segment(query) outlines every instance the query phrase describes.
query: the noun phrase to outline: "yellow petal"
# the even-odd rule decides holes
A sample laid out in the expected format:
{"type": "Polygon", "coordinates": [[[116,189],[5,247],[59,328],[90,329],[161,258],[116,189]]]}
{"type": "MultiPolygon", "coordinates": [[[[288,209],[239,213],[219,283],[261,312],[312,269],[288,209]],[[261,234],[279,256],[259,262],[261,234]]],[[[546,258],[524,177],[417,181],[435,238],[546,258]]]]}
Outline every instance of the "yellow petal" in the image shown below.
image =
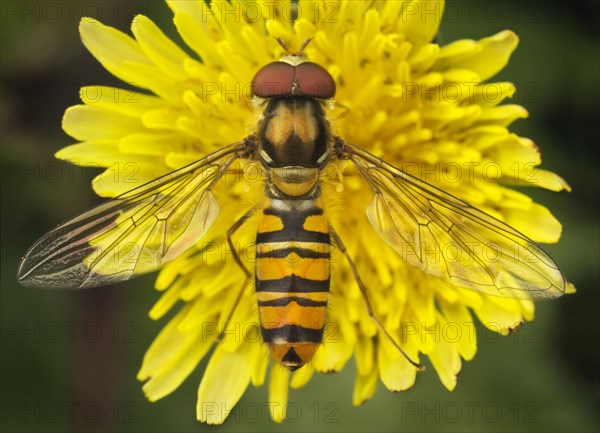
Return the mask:
{"type": "Polygon", "coordinates": [[[366,375],[373,369],[374,365],[374,346],[372,338],[360,335],[357,341],[355,352],[355,358],[357,369],[359,375],[366,375]]]}
{"type": "Polygon", "coordinates": [[[312,377],[315,370],[311,365],[306,365],[293,373],[292,378],[290,384],[291,388],[295,389],[300,388],[307,384],[312,377]]]}
{"type": "Polygon", "coordinates": [[[162,98],[166,101],[173,102],[179,101],[182,88],[177,86],[181,84],[173,81],[173,79],[166,75],[156,66],[143,63],[125,60],[119,65],[123,80],[136,87],[143,88],[150,90],[162,98]]]}
{"type": "Polygon", "coordinates": [[[440,47],[436,44],[426,44],[421,46],[417,47],[410,52],[409,60],[410,64],[410,68],[413,73],[416,73],[429,70],[435,62],[440,51],[440,47]]]}
{"type": "Polygon", "coordinates": [[[284,421],[286,415],[285,411],[287,404],[289,387],[288,383],[290,374],[288,370],[279,365],[273,365],[271,368],[271,374],[269,384],[269,407],[271,419],[275,422],[280,423],[284,421]]]}
{"type": "MultiPolygon", "coordinates": [[[[227,350],[233,351],[240,345],[246,343],[254,344],[258,346],[260,339],[258,327],[256,321],[257,316],[255,304],[249,301],[254,297],[242,295],[242,299],[246,302],[241,301],[235,304],[236,299],[239,292],[239,286],[234,286],[229,292],[221,307],[221,313],[219,319],[219,323],[224,323],[229,316],[232,310],[231,318],[225,331],[224,338],[222,344],[227,350]]],[[[246,289],[246,294],[252,289],[248,286],[246,289]]]]}
{"type": "MultiPolygon", "coordinates": [[[[535,305],[533,301],[527,300],[522,300],[520,301],[521,309],[521,314],[523,315],[523,319],[527,321],[532,321],[534,320],[535,310],[535,305]]],[[[566,292],[567,294],[568,286],[567,288],[566,292]]]]}
{"type": "Polygon", "coordinates": [[[258,358],[257,362],[253,371],[251,380],[253,385],[257,387],[263,385],[265,380],[266,374],[270,359],[268,352],[263,345],[263,352],[258,358]]]}
{"type": "Polygon", "coordinates": [[[142,120],[145,127],[152,129],[157,129],[178,130],[177,122],[180,118],[182,114],[180,110],[169,108],[162,109],[158,109],[147,112],[143,115],[142,120]]]}
{"type": "Polygon", "coordinates": [[[442,19],[444,4],[444,0],[409,0],[402,3],[402,13],[399,18],[397,24],[397,31],[402,34],[405,34],[410,41],[419,44],[427,43],[432,41],[437,32],[442,19]]]}
{"type": "Polygon", "coordinates": [[[315,354],[314,365],[316,370],[322,373],[330,373],[340,371],[352,354],[352,346],[344,340],[340,339],[336,342],[324,342],[315,354]]]}
{"type": "Polygon", "coordinates": [[[462,358],[466,360],[471,360],[475,356],[477,349],[477,341],[475,323],[471,315],[466,306],[459,302],[453,303],[441,303],[442,312],[447,321],[441,330],[440,337],[444,339],[450,343],[455,344],[458,351],[462,358]]]}
{"type": "Polygon", "coordinates": [[[155,401],[171,393],[190,375],[213,344],[213,340],[205,339],[203,335],[195,333],[193,338],[189,338],[184,347],[178,353],[174,353],[172,358],[166,366],[157,374],[153,374],[149,381],[144,384],[143,389],[146,396],[150,401],[155,401]]]}
{"type": "MultiPolygon", "coordinates": [[[[460,69],[456,68],[445,71],[442,74],[443,80],[446,81],[452,82],[454,88],[459,83],[464,83],[468,85],[464,87],[460,87],[459,95],[464,95],[465,98],[468,98],[469,102],[474,102],[473,97],[476,92],[475,91],[479,86],[473,85],[481,80],[478,74],[471,70],[465,69],[460,69]]],[[[447,92],[443,91],[442,95],[443,95],[448,99],[455,99],[448,96],[447,92]]]]}
{"type": "Polygon", "coordinates": [[[459,68],[468,69],[477,73],[483,82],[498,73],[507,63],[511,55],[518,43],[518,37],[511,31],[505,30],[490,37],[484,38],[476,42],[472,41],[460,41],[453,43],[449,49],[442,48],[439,59],[436,63],[435,67],[440,69],[459,68]]]}
{"type": "MultiPolygon", "coordinates": [[[[433,292],[423,290],[419,290],[411,294],[410,303],[411,309],[417,314],[419,321],[426,327],[436,325],[436,313],[433,292]]],[[[426,276],[423,276],[421,270],[414,270],[410,270],[418,275],[417,279],[426,278],[430,278],[426,276]]],[[[438,279],[428,279],[433,284],[438,284],[438,279]]]]}
{"type": "Polygon", "coordinates": [[[521,312],[521,306],[519,300],[488,296],[483,297],[484,302],[479,307],[474,310],[479,319],[488,331],[484,331],[489,339],[495,338],[491,332],[494,332],[503,335],[508,335],[522,323],[523,319],[521,312]]]}
{"type": "Polygon", "coordinates": [[[159,299],[152,308],[149,313],[150,318],[154,320],[158,320],[172,308],[179,299],[180,288],[180,284],[173,284],[169,289],[164,292],[159,299]]]}
{"type": "MultiPolygon", "coordinates": [[[[179,324],[178,329],[184,332],[189,332],[195,329],[201,329],[206,338],[217,337],[222,330],[222,323],[218,321],[218,316],[221,310],[221,304],[218,299],[202,296],[200,296],[188,304],[189,306],[188,312],[179,324]]],[[[189,284],[182,282],[180,286],[185,287],[189,284]]]]}
{"type": "Polygon", "coordinates": [[[85,86],[80,89],[80,99],[87,105],[103,108],[130,116],[136,117],[140,117],[147,112],[152,110],[161,108],[165,106],[165,101],[159,98],[127,89],[96,85],[94,86],[85,86]]]}
{"type": "Polygon", "coordinates": [[[484,295],[481,294],[472,290],[457,288],[455,289],[460,293],[459,294],[461,300],[467,307],[472,308],[476,308],[482,305],[484,295]]]}
{"type": "Polygon", "coordinates": [[[226,352],[221,345],[217,346],[208,364],[198,390],[197,415],[197,420],[211,424],[222,424],[241,397],[250,383],[253,368],[257,360],[258,350],[258,344],[242,344],[236,352],[226,352]]]}
{"type": "MultiPolygon", "coordinates": [[[[503,126],[507,126],[517,119],[529,117],[526,109],[518,105],[510,104],[505,105],[489,107],[483,110],[482,111],[480,116],[476,121],[480,123],[491,124],[498,124],[503,126]]],[[[502,96],[501,89],[496,89],[490,99],[495,100],[502,96]]]]}
{"type": "Polygon", "coordinates": [[[475,53],[481,51],[476,41],[469,39],[464,39],[451,42],[441,47],[435,69],[448,69],[452,60],[457,61],[471,56],[475,53]]]}
{"type": "Polygon", "coordinates": [[[137,15],[133,21],[131,29],[137,41],[147,57],[155,64],[167,75],[175,80],[180,80],[185,79],[185,72],[183,64],[187,57],[188,57],[182,49],[174,43],[149,19],[142,15],[137,15]]]}
{"type": "MultiPolygon", "coordinates": [[[[481,148],[490,146],[486,153],[490,160],[486,164],[482,164],[481,169],[487,169],[488,165],[491,169],[499,168],[501,176],[508,182],[512,182],[518,179],[528,180],[532,178],[532,183],[535,182],[535,172],[536,168],[541,162],[541,156],[539,150],[533,141],[519,137],[515,134],[511,133],[507,134],[499,133],[488,133],[477,138],[478,144],[481,148]]],[[[488,176],[484,172],[483,177],[495,177],[491,174],[488,176]]]]}
{"type": "MultiPolygon", "coordinates": [[[[379,36],[381,32],[381,28],[380,15],[378,11],[374,9],[368,9],[364,14],[364,22],[360,36],[361,43],[363,44],[363,48],[366,48],[366,44],[370,43],[373,39],[379,36]]],[[[365,55],[370,52],[364,51],[365,55]]]]}
{"type": "Polygon", "coordinates": [[[122,80],[134,86],[149,89],[168,100],[172,100],[178,96],[171,79],[161,72],[146,55],[135,40],[123,33],[113,28],[106,26],[91,18],[83,18],[80,23],[80,31],[83,43],[109,72],[122,80]]]}
{"type": "Polygon", "coordinates": [[[377,350],[378,355],[377,359],[379,374],[384,385],[391,391],[396,392],[405,391],[413,387],[416,378],[417,369],[407,361],[405,357],[398,353],[396,356],[389,356],[388,352],[379,345],[377,350]]]}
{"type": "MultiPolygon", "coordinates": [[[[435,345],[435,349],[432,353],[428,354],[429,358],[435,369],[443,385],[450,391],[455,388],[457,381],[457,377],[461,369],[461,360],[456,346],[443,338],[439,338],[435,345]]],[[[438,315],[439,322],[443,327],[447,322],[439,313],[438,315]]]]}
{"type": "Polygon", "coordinates": [[[91,167],[105,167],[113,165],[116,161],[123,158],[118,149],[118,144],[116,140],[94,140],[79,143],[63,148],[56,153],[54,157],[76,164],[91,167]]]}
{"type": "Polygon", "coordinates": [[[92,181],[92,185],[95,193],[103,197],[115,197],[125,192],[145,184],[167,173],[167,171],[162,162],[162,159],[151,156],[137,155],[133,156],[121,155],[121,159],[113,162],[106,171],[95,177],[92,181]]]}
{"type": "Polygon", "coordinates": [[[118,139],[133,132],[141,132],[145,129],[140,120],[130,116],[128,116],[100,107],[85,105],[76,105],[68,108],[65,112],[62,123],[63,130],[72,137],[80,141],[118,139]]]}
{"type": "Polygon", "coordinates": [[[206,4],[203,2],[184,0],[166,0],[166,2],[171,9],[175,13],[180,12],[184,12],[188,14],[196,20],[198,24],[204,22],[206,18],[206,14],[208,13],[206,4]]]}
{"type": "Polygon", "coordinates": [[[557,192],[565,190],[565,191],[570,192],[571,188],[565,180],[555,173],[535,167],[529,172],[523,171],[523,177],[516,182],[517,184],[531,186],[536,186],[557,192]]]}
{"type": "MultiPolygon", "coordinates": [[[[507,98],[512,98],[516,91],[516,88],[514,84],[509,82],[501,82],[485,83],[474,86],[472,83],[481,81],[481,77],[477,76],[478,78],[471,81],[467,81],[469,84],[464,94],[468,96],[468,101],[471,103],[478,104],[484,106],[495,106],[499,104],[507,98]]],[[[446,72],[443,76],[447,76],[446,72]]]]}
{"type": "Polygon", "coordinates": [[[177,260],[172,262],[169,262],[163,265],[157,278],[155,282],[155,288],[160,291],[162,291],[169,287],[175,280],[179,274],[181,261],[177,260]]]}
{"type": "Polygon", "coordinates": [[[562,232],[562,226],[558,220],[552,215],[548,209],[541,205],[533,203],[530,209],[526,211],[522,211],[518,209],[510,209],[505,215],[505,222],[509,225],[525,234],[536,242],[549,243],[553,243],[558,242],[562,232]]]}
{"type": "MultiPolygon", "coordinates": [[[[210,65],[214,68],[223,66],[222,61],[215,48],[215,41],[208,37],[207,34],[198,30],[202,25],[203,18],[202,17],[203,12],[200,10],[198,20],[186,10],[178,10],[175,15],[174,22],[180,35],[187,45],[201,57],[204,63],[210,65]]],[[[182,0],[182,3],[192,4],[197,2],[186,0],[182,0]]],[[[205,17],[209,20],[213,19],[213,15],[209,13],[205,17]]]]}
{"type": "Polygon", "coordinates": [[[377,369],[373,369],[371,372],[366,375],[362,375],[358,374],[356,378],[355,383],[352,400],[353,401],[353,405],[358,406],[362,404],[368,400],[372,397],[376,390],[379,376],[377,369]]]}
{"type": "Polygon", "coordinates": [[[157,133],[145,133],[129,134],[120,141],[119,148],[123,153],[138,153],[150,155],[162,156],[174,152],[185,152],[191,143],[184,140],[180,134],[172,133],[157,133]]]}
{"type": "Polygon", "coordinates": [[[194,335],[190,333],[182,333],[176,330],[178,325],[188,308],[183,309],[171,319],[154,340],[144,356],[142,366],[137,376],[138,380],[145,380],[162,370],[165,364],[167,364],[172,357],[174,353],[178,353],[190,338],[193,338],[194,335]]]}
{"type": "Polygon", "coordinates": [[[118,76],[118,71],[124,59],[131,61],[142,63],[151,64],[151,62],[132,38],[116,29],[102,24],[93,18],[85,17],[80,20],[79,29],[83,44],[112,74],[118,76]]]}

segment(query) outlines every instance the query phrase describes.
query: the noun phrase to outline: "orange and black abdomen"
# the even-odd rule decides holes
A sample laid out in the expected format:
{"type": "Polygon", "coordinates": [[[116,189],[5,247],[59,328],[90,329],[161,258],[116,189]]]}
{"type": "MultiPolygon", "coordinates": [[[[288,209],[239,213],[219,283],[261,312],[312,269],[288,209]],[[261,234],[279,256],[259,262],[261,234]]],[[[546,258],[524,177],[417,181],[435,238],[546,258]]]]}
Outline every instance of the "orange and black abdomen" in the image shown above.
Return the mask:
{"type": "Polygon", "coordinates": [[[320,198],[312,199],[283,199],[268,197],[263,207],[258,229],[256,244],[256,288],[263,340],[268,345],[272,358],[293,371],[299,368],[311,360],[322,342],[330,284],[330,238],[327,219],[324,213],[320,198]]]}

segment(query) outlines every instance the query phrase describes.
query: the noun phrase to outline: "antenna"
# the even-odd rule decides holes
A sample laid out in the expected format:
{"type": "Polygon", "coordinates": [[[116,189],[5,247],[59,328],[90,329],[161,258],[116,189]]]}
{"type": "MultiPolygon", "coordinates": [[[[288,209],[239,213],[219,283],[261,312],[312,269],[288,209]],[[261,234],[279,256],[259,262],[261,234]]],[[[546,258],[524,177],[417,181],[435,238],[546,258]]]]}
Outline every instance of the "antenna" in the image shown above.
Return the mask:
{"type": "Polygon", "coordinates": [[[285,51],[287,53],[291,52],[290,51],[286,43],[279,37],[276,38],[277,41],[282,47],[285,51]]]}
{"type": "Polygon", "coordinates": [[[301,45],[298,52],[300,54],[302,54],[304,49],[305,49],[307,45],[311,42],[312,38],[307,38],[301,45]]]}
{"type": "Polygon", "coordinates": [[[289,49],[287,45],[283,40],[282,38],[278,37],[277,36],[276,40],[285,51],[287,55],[302,55],[303,51],[310,42],[311,42],[312,38],[307,38],[301,45],[298,51],[297,52],[293,52],[289,49]]]}

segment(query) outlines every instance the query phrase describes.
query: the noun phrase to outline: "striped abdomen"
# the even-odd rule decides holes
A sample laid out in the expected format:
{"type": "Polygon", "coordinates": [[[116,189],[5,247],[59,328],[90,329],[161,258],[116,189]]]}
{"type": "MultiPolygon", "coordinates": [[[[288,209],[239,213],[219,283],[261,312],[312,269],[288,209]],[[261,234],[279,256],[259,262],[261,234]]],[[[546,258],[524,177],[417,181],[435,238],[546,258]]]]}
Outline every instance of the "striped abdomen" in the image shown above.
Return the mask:
{"type": "Polygon", "coordinates": [[[296,370],[311,360],[322,341],[330,283],[330,238],[327,220],[324,214],[320,199],[299,199],[291,200],[272,198],[266,199],[259,224],[256,245],[256,288],[263,340],[268,345],[272,358],[292,371],[296,370]]]}

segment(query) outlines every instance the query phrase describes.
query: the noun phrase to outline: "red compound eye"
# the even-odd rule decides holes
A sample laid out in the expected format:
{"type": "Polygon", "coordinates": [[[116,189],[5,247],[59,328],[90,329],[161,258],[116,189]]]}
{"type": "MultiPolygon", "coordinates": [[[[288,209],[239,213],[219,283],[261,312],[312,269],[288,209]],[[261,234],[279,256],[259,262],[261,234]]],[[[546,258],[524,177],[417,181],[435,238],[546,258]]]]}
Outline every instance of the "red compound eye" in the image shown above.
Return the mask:
{"type": "Polygon", "coordinates": [[[336,83],[326,69],[315,63],[309,62],[305,62],[296,66],[296,80],[298,84],[301,95],[311,97],[323,99],[331,98],[335,95],[336,89],[336,83]]]}
{"type": "Polygon", "coordinates": [[[285,62],[273,62],[260,69],[254,77],[252,81],[252,90],[253,94],[261,98],[270,98],[291,95],[295,73],[295,67],[285,62]]]}
{"type": "Polygon", "coordinates": [[[293,67],[288,63],[279,61],[268,64],[259,70],[252,80],[252,94],[262,98],[270,98],[297,95],[323,99],[331,98],[335,95],[336,87],[334,80],[325,68],[315,63],[309,62],[305,62],[293,67]]]}

